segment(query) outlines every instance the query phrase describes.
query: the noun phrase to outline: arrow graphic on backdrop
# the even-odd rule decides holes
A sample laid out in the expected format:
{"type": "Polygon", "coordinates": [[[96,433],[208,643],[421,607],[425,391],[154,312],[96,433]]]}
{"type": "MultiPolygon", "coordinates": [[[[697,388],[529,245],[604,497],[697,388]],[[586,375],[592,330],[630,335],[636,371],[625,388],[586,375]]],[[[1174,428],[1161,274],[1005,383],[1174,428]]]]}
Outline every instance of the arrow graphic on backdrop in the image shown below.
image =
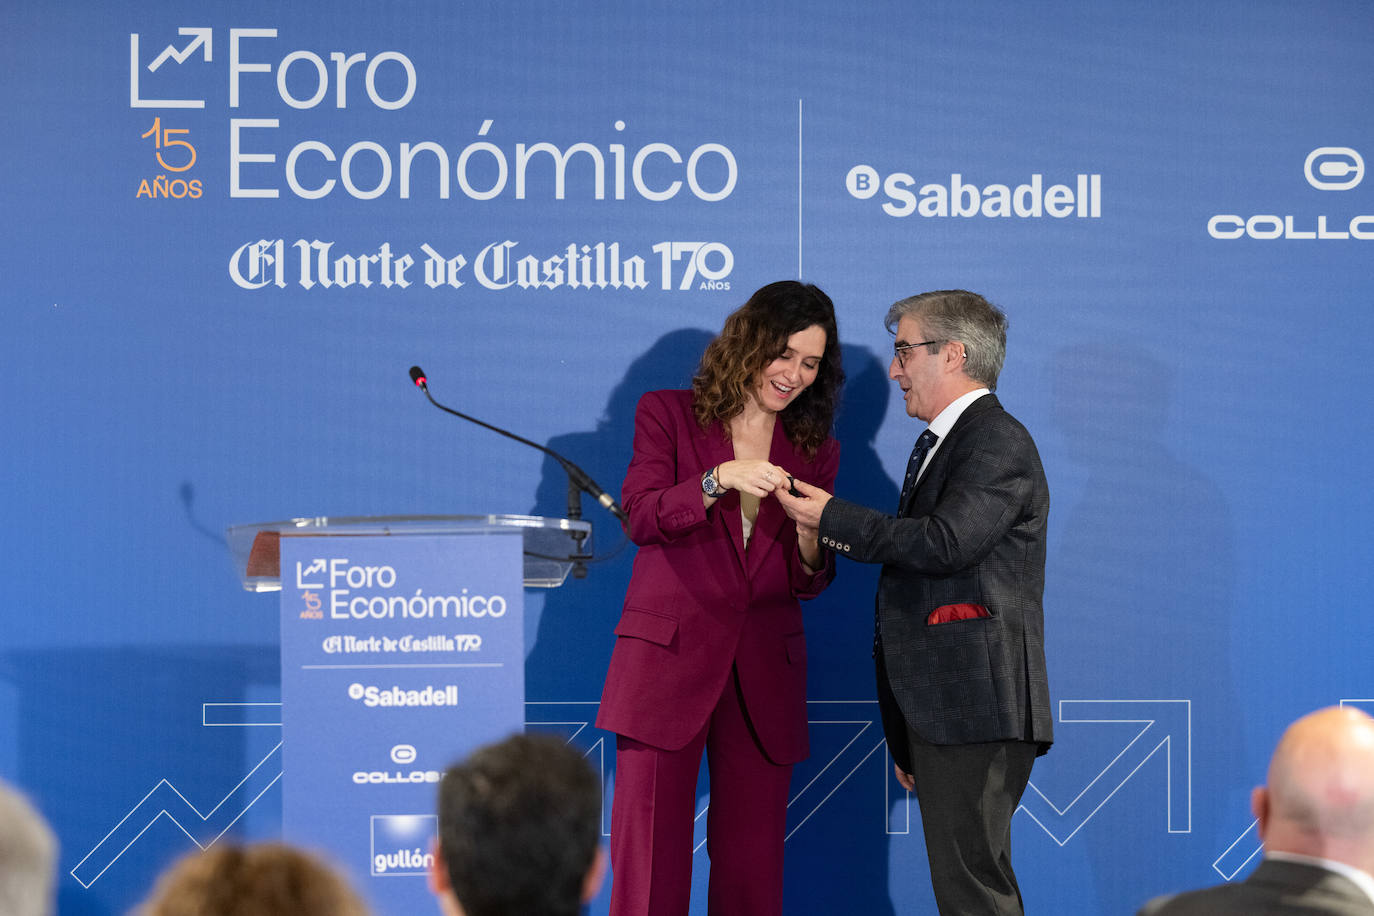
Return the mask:
{"type": "MultiPolygon", "coordinates": [[[[895,785],[883,756],[884,740],[876,721],[877,701],[808,701],[809,723],[819,737],[825,731],[835,737],[828,743],[839,747],[821,764],[823,754],[816,754],[807,764],[820,764],[814,773],[800,767],[796,770],[797,782],[789,803],[788,832],[785,839],[789,839],[876,755],[884,762],[881,771],[889,782],[895,785]]],[[[612,778],[607,768],[607,742],[604,734],[592,729],[599,702],[526,702],[526,725],[532,728],[573,730],[569,742],[582,748],[594,764],[599,761],[603,785],[611,786],[612,778]]],[[[710,807],[708,796],[701,801],[695,817],[694,852],[699,851],[705,843],[705,816],[710,807]]],[[[894,816],[908,822],[905,828],[887,832],[904,833],[909,831],[909,798],[901,791],[904,802],[894,816]]],[[[613,792],[608,791],[603,794],[603,835],[609,836],[609,807],[613,792]]],[[[888,807],[885,800],[884,807],[874,817],[884,814],[888,807]]]]}
{"type": "MultiPolygon", "coordinates": [[[[140,33],[130,33],[130,108],[147,108],[204,109],[205,99],[142,99],[140,91],[140,33]]],[[[170,57],[180,64],[185,62],[197,48],[204,48],[204,61],[211,61],[212,29],[206,27],[178,28],[179,35],[194,37],[186,47],[178,52],[173,45],[168,45],[146,69],[156,71],[170,57]]]]}
{"type": "Polygon", "coordinates": [[[1018,810],[1024,810],[1061,848],[1156,754],[1163,751],[1167,772],[1166,792],[1169,833],[1188,833],[1191,829],[1191,700],[1062,700],[1059,705],[1059,722],[1083,724],[1137,724],[1142,727],[1127,744],[1076,796],[1061,807],[1030,783],[1018,810]]]}
{"type": "MultiPolygon", "coordinates": [[[[886,786],[882,814],[898,824],[885,823],[885,831],[890,834],[910,833],[910,796],[899,788],[901,803],[893,808],[890,804],[895,779],[889,766],[884,736],[878,720],[877,701],[808,701],[808,723],[817,739],[826,731],[834,735],[828,745],[840,744],[825,763],[799,787],[794,786],[789,803],[789,827],[785,839],[789,839],[846,784],[864,767],[876,758],[886,786]]],[[[809,771],[810,760],[793,771],[797,777],[806,778],[809,771]]]]}
{"type": "MultiPolygon", "coordinates": [[[[1257,821],[1252,820],[1249,826],[1218,857],[1212,864],[1212,868],[1225,880],[1230,882],[1258,855],[1262,852],[1262,845],[1258,834],[1257,821]]],[[[1374,716],[1374,699],[1341,699],[1339,705],[1359,708],[1374,716]]]]}
{"type": "Polygon", "coordinates": [[[71,871],[71,876],[87,889],[131,848],[156,821],[165,816],[201,849],[207,848],[222,836],[281,776],[281,744],[280,742],[217,804],[208,813],[202,814],[168,779],[162,778],[71,871]]]}
{"type": "MultiPolygon", "coordinates": [[[[70,873],[85,889],[90,887],[162,817],[169,819],[201,850],[210,847],[259,800],[282,776],[281,745],[279,741],[219,803],[203,815],[170,780],[163,778],[76,864],[70,873]]],[[[555,726],[574,728],[570,741],[583,748],[606,782],[605,738],[598,738],[588,746],[584,732],[590,729],[598,704],[527,703],[526,726],[555,726]]],[[[202,725],[206,727],[281,727],[281,703],[204,703],[202,725]]],[[[609,809],[603,813],[603,833],[609,834],[609,809]]]]}
{"type": "Polygon", "coordinates": [[[178,28],[178,33],[184,36],[190,35],[194,36],[192,41],[183,49],[179,51],[170,43],[156,59],[146,66],[149,71],[154,72],[170,57],[178,64],[184,63],[197,48],[204,46],[204,59],[207,63],[212,61],[212,29],[207,27],[178,28]]]}
{"type": "MultiPolygon", "coordinates": [[[[603,786],[608,786],[607,750],[605,736],[592,728],[599,702],[532,702],[526,701],[526,729],[567,735],[567,742],[583,750],[584,755],[598,772],[603,786]]],[[[610,836],[610,792],[605,790],[602,794],[602,837],[610,836]]]]}
{"type": "MultiPolygon", "coordinates": [[[[1061,700],[1059,722],[1068,724],[1122,723],[1142,726],[1132,739],[1066,806],[1057,806],[1032,783],[1020,807],[1062,847],[1161,749],[1167,761],[1168,832],[1185,834],[1191,830],[1191,706],[1188,700],[1061,700]]],[[[88,889],[160,818],[166,817],[202,849],[212,845],[282,776],[280,742],[217,804],[204,815],[166,778],[161,779],[70,872],[74,878],[88,889]]],[[[794,793],[789,803],[789,839],[869,762],[881,757],[885,784],[883,815],[898,818],[897,828],[887,823],[887,833],[909,832],[909,795],[893,791],[890,768],[882,754],[884,741],[876,720],[876,702],[808,702],[810,725],[835,735],[838,748],[821,764],[821,754],[812,759],[820,767],[794,793]],[[889,814],[894,794],[906,803],[889,814]],[[904,812],[908,825],[900,825],[904,812]]],[[[604,784],[609,784],[606,738],[592,731],[597,702],[531,702],[526,704],[527,727],[573,729],[569,741],[579,746],[599,769],[604,784]]],[[[280,725],[280,704],[208,704],[204,704],[206,726],[243,727],[280,725]]],[[[704,803],[697,817],[696,849],[704,843],[704,816],[710,805],[704,803]]],[[[609,811],[603,809],[603,834],[608,833],[609,811]]],[[[604,794],[608,806],[611,793],[604,794]]]]}

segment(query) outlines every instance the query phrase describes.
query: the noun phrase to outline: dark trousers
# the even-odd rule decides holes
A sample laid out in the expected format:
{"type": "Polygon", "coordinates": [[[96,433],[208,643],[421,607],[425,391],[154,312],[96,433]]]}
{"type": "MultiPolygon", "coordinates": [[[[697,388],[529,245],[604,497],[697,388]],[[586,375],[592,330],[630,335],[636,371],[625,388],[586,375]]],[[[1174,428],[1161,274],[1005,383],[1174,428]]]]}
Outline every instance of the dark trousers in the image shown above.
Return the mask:
{"type": "Polygon", "coordinates": [[[1024,912],[1020,892],[1011,864],[1010,841],[1011,820],[1028,783],[1037,748],[1033,742],[1007,741],[959,745],[933,745],[907,728],[908,742],[935,895],[941,916],[1019,916],[1024,912]]]}

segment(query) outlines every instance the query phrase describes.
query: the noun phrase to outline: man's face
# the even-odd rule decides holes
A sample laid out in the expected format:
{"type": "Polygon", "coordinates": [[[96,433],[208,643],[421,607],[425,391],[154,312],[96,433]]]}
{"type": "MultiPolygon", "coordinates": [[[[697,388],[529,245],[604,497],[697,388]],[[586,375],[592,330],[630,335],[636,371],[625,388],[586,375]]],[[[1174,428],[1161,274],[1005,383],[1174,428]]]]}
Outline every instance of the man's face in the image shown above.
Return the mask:
{"type": "Polygon", "coordinates": [[[949,401],[942,392],[946,374],[940,370],[945,361],[943,344],[935,346],[923,346],[901,349],[905,346],[929,341],[917,318],[908,316],[901,319],[897,327],[894,346],[898,348],[889,367],[889,377],[898,383],[903,393],[907,414],[929,423],[949,401]]]}

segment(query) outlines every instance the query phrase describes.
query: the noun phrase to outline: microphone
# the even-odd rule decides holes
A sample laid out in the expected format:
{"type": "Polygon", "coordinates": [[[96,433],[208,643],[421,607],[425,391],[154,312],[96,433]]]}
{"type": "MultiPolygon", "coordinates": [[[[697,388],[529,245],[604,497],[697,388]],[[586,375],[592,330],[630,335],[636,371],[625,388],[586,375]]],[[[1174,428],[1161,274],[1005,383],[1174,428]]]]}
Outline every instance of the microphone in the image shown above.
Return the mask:
{"type": "MultiPolygon", "coordinates": [[[[450,408],[436,401],[429,391],[424,371],[418,366],[412,366],[409,371],[412,382],[424,392],[429,401],[441,410],[543,452],[558,462],[567,474],[574,496],[578,489],[589,494],[615,517],[624,523],[629,517],[612,496],[597,484],[583,469],[551,449],[501,428],[450,408]]],[[[580,518],[581,513],[575,499],[570,499],[569,518],[580,518]]]]}

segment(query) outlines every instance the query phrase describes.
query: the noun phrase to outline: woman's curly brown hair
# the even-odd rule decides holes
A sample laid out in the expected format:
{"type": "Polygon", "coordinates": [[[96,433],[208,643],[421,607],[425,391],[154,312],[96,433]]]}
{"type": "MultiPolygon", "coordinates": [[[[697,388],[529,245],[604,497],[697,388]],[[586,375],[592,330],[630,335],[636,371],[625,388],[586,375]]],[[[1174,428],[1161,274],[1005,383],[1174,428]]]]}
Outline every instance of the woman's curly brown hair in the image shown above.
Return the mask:
{"type": "Polygon", "coordinates": [[[724,424],[743,412],[761,371],[773,360],[784,354],[790,336],[815,325],[824,329],[826,337],[825,349],[815,381],[780,413],[785,432],[794,447],[810,458],[831,433],[843,376],[833,302],[819,287],[795,281],[780,281],[764,286],[753,294],[746,303],[727,318],[721,333],[708,345],[693,381],[693,408],[698,423],[704,430],[717,420],[724,424]]]}

